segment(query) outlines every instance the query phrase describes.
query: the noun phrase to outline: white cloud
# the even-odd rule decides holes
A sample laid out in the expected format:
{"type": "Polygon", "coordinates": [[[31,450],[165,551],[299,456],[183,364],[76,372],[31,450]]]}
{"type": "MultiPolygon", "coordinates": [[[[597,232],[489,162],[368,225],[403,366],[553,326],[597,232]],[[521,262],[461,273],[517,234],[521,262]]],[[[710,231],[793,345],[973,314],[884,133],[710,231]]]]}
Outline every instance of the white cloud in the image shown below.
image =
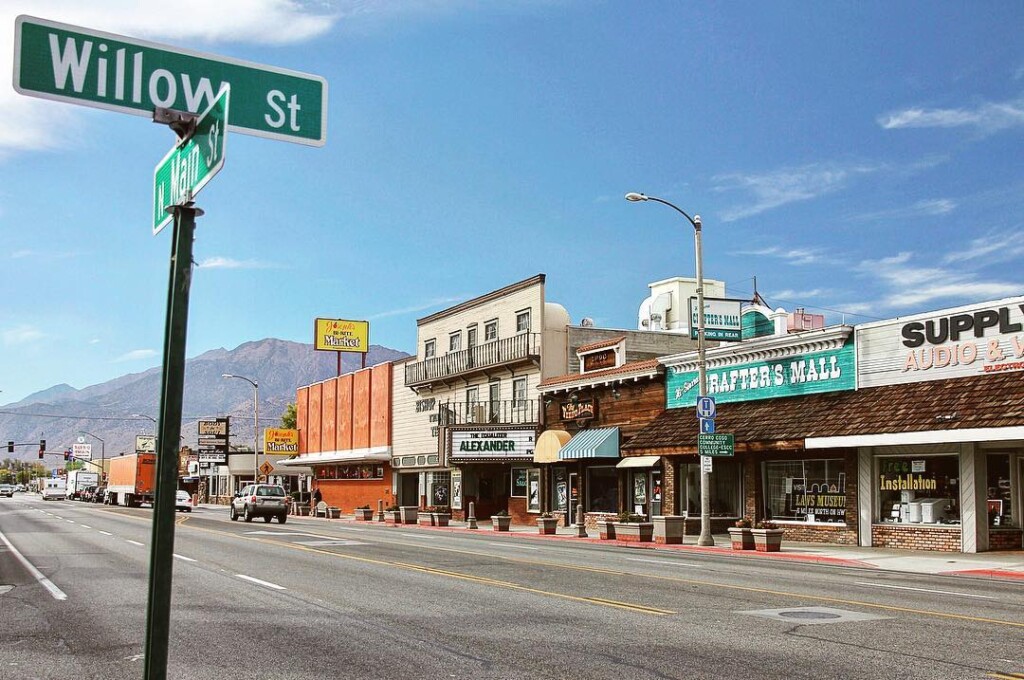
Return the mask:
{"type": "Polygon", "coordinates": [[[874,260],[864,260],[854,268],[858,272],[885,285],[890,290],[879,303],[882,307],[895,308],[914,308],[936,300],[991,299],[1019,294],[1021,283],[977,280],[973,273],[938,267],[919,267],[911,264],[912,254],[906,251],[895,256],[874,260]]]}
{"type": "Polygon", "coordinates": [[[769,297],[773,300],[788,303],[798,302],[803,299],[823,297],[831,292],[826,289],[817,288],[803,291],[791,289],[786,289],[773,292],[769,297]]]}
{"type": "Polygon", "coordinates": [[[112,360],[111,363],[117,363],[128,362],[151,358],[157,356],[157,351],[152,349],[137,349],[126,353],[112,360]]]}
{"type": "Polygon", "coordinates": [[[782,259],[793,265],[803,265],[823,262],[827,260],[823,251],[815,249],[803,248],[793,248],[789,249],[775,246],[754,250],[740,251],[736,254],[763,257],[773,257],[782,259]]]}
{"type": "Polygon", "coordinates": [[[204,269],[269,269],[276,268],[276,265],[255,260],[237,260],[230,258],[218,256],[214,256],[201,261],[197,266],[204,269]]]}
{"type": "Polygon", "coordinates": [[[365,318],[370,320],[402,315],[432,309],[444,305],[448,305],[466,300],[470,296],[464,295],[437,298],[414,306],[391,310],[371,315],[365,318]]]}
{"type": "Polygon", "coordinates": [[[796,168],[785,168],[761,174],[731,174],[718,176],[712,179],[717,183],[715,190],[720,192],[741,191],[752,195],[752,201],[726,210],[722,217],[723,221],[729,222],[756,215],[771,209],[795,202],[809,200],[838,190],[846,186],[847,182],[856,175],[874,172],[877,168],[862,166],[841,167],[814,164],[796,168]]]}
{"type": "Polygon", "coordinates": [[[4,345],[17,345],[28,344],[40,340],[46,336],[41,330],[32,326],[23,324],[9,330],[3,331],[0,335],[3,339],[4,345]]]}
{"type": "MultiPolygon", "coordinates": [[[[106,0],[97,3],[78,0],[10,0],[0,4],[0,43],[6,47],[0,51],[0,73],[10,75],[13,71],[14,24],[17,15],[26,14],[64,23],[150,40],[170,42],[178,45],[203,44],[202,51],[210,51],[209,46],[229,42],[278,45],[305,41],[327,33],[345,11],[320,12],[307,3],[290,0],[180,0],[171,5],[133,0],[106,0]]],[[[18,94],[10,87],[1,87],[0,92],[0,161],[15,152],[55,150],[74,148],[83,133],[82,108],[74,105],[46,101],[18,94]]],[[[351,0],[347,5],[358,8],[362,3],[351,0]]]]}
{"type": "Polygon", "coordinates": [[[877,120],[880,126],[886,129],[923,128],[936,128],[973,127],[984,133],[990,133],[1009,128],[1024,125],[1024,98],[1001,103],[986,102],[974,108],[936,109],[910,108],[881,115],[877,120]]]}
{"type": "Polygon", "coordinates": [[[946,198],[941,199],[933,199],[921,200],[909,206],[867,213],[855,216],[851,219],[861,221],[891,219],[912,219],[922,217],[932,217],[950,214],[957,209],[958,205],[956,201],[946,198]]]}
{"type": "Polygon", "coordinates": [[[1019,231],[1012,232],[993,233],[972,239],[964,250],[953,252],[946,255],[942,261],[947,264],[984,258],[988,261],[1007,261],[1024,255],[1024,245],[1021,241],[1019,231]]]}

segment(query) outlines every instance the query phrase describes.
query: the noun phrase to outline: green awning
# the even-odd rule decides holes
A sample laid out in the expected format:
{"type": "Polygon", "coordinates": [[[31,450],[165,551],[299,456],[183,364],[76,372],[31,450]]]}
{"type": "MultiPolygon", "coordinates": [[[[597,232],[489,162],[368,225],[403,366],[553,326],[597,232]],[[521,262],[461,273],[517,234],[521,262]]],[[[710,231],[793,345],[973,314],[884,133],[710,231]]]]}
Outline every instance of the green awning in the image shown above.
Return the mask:
{"type": "Polygon", "coordinates": [[[558,453],[559,460],[571,460],[597,458],[616,458],[620,457],[619,446],[619,427],[584,430],[576,434],[558,453]]]}

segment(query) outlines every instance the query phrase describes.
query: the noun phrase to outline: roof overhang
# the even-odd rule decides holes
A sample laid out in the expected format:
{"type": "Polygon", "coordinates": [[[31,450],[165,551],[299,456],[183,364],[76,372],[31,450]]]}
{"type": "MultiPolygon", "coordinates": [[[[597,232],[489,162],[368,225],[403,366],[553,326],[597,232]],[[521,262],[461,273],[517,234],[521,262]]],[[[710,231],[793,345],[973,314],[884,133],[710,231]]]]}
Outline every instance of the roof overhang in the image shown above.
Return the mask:
{"type": "Polygon", "coordinates": [[[291,467],[296,466],[308,466],[322,464],[351,463],[364,462],[391,462],[391,447],[384,446],[359,449],[323,452],[304,454],[292,459],[276,462],[277,466],[291,467]]]}
{"type": "Polygon", "coordinates": [[[805,449],[816,449],[915,445],[1024,440],[1024,427],[1009,427],[1005,428],[971,428],[949,430],[870,434],[828,437],[815,437],[805,439],[805,449]]]}

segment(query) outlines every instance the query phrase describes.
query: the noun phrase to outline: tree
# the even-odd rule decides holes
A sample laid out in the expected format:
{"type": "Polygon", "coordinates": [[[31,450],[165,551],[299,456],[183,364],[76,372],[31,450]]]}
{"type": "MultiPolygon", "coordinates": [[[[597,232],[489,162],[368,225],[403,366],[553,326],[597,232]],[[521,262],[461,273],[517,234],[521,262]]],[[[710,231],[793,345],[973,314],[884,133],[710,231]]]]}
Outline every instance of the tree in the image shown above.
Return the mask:
{"type": "Polygon", "coordinates": [[[83,461],[76,460],[70,461],[64,465],[66,471],[70,471],[84,468],[85,464],[83,461]]]}
{"type": "Polygon", "coordinates": [[[294,402],[287,404],[281,417],[281,427],[284,429],[296,429],[297,420],[296,405],[294,402]]]}

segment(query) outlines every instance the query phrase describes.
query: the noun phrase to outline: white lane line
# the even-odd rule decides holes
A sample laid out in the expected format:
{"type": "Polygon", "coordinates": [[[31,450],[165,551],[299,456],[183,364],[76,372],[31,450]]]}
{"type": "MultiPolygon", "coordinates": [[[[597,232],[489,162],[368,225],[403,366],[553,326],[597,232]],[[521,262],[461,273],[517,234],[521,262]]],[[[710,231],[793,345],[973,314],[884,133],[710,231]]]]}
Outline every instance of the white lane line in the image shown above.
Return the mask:
{"type": "Polygon", "coordinates": [[[89,529],[93,528],[91,526],[82,524],[81,526],[84,528],[89,529]]]}
{"type": "Polygon", "coordinates": [[[69,520],[63,520],[66,521],[68,523],[76,524],[74,520],[67,519],[69,520]]]}
{"type": "Polygon", "coordinates": [[[529,550],[536,551],[540,548],[535,547],[511,544],[502,544],[498,543],[496,544],[492,544],[492,547],[504,548],[525,550],[529,550]]]}
{"type": "Polygon", "coordinates": [[[126,539],[126,542],[138,546],[144,546],[144,544],[143,543],[128,539],[126,539]]]}
{"type": "Polygon", "coordinates": [[[112,536],[113,534],[109,532],[101,530],[98,530],[98,532],[104,535],[108,536],[112,536]]]}
{"type": "Polygon", "coordinates": [[[181,555],[175,553],[173,556],[175,558],[180,559],[184,561],[191,562],[195,562],[198,560],[181,555]]]}
{"type": "Polygon", "coordinates": [[[433,536],[428,536],[419,534],[405,533],[400,533],[399,535],[407,537],[427,539],[433,539],[433,536]]]}
{"type": "Polygon", "coordinates": [[[50,592],[54,599],[62,601],[67,599],[67,595],[47,578],[13,546],[3,533],[0,531],[0,539],[7,547],[12,554],[18,559],[34,578],[50,592]]]}
{"type": "Polygon", "coordinates": [[[257,584],[277,590],[286,590],[286,588],[282,586],[248,576],[240,574],[236,574],[237,577],[257,584]]]}
{"type": "Polygon", "coordinates": [[[674,560],[666,559],[662,560],[635,558],[626,558],[630,561],[642,562],[656,564],[665,566],[695,567],[702,568],[706,567],[706,565],[684,562],[678,562],[674,560]]]}
{"type": "Polygon", "coordinates": [[[921,588],[888,584],[882,584],[866,582],[855,582],[855,584],[870,587],[895,589],[940,594],[981,599],[996,599],[992,596],[988,596],[947,591],[921,588]]]}

